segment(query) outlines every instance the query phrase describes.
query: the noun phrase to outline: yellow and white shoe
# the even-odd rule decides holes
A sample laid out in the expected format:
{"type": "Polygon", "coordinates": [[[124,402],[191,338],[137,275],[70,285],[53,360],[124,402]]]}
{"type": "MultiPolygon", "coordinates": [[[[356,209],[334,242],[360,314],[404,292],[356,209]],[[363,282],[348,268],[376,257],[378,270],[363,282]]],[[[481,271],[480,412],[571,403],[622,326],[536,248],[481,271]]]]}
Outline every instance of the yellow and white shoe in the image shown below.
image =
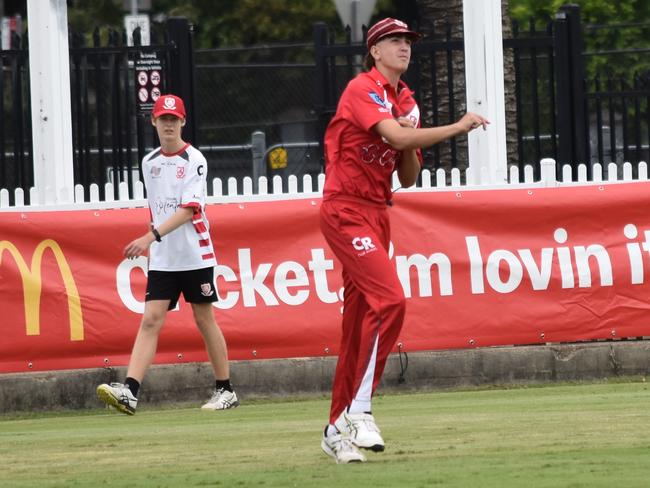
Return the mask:
{"type": "Polygon", "coordinates": [[[138,401],[126,385],[119,383],[112,383],[110,384],[102,384],[97,387],[97,395],[100,400],[119,411],[128,415],[134,415],[138,401]]]}

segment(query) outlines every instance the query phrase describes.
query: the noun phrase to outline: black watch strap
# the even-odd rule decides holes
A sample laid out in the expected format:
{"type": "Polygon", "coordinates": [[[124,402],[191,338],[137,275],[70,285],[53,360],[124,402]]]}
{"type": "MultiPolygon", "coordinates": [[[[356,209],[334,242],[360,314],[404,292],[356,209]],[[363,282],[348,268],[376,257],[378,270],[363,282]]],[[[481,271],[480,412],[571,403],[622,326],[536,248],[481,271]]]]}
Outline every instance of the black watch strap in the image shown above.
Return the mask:
{"type": "Polygon", "coordinates": [[[157,229],[153,228],[152,229],[151,231],[155,237],[155,239],[157,242],[161,242],[161,236],[157,229]]]}

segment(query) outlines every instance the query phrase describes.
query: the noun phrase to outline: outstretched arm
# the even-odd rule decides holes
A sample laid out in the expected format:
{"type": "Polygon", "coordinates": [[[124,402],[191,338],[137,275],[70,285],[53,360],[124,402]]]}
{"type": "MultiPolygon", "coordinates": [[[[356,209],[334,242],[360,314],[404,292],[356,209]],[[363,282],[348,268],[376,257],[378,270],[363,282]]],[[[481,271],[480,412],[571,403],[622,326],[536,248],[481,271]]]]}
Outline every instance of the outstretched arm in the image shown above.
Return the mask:
{"type": "Polygon", "coordinates": [[[419,128],[415,129],[404,127],[396,120],[390,119],[382,120],[374,126],[376,132],[380,135],[393,147],[398,150],[415,149],[428,147],[455,136],[468,133],[472,130],[482,126],[485,131],[490,121],[475,113],[468,112],[459,120],[452,124],[443,126],[427,128],[419,128]]]}

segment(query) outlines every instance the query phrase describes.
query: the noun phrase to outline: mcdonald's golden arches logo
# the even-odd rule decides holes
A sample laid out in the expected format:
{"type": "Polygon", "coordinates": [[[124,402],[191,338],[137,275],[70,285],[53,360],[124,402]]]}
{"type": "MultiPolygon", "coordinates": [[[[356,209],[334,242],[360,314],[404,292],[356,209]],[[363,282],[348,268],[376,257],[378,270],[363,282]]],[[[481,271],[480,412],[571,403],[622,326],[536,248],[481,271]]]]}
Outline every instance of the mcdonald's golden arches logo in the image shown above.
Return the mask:
{"type": "Polygon", "coordinates": [[[34,251],[31,262],[31,266],[28,266],[22,255],[15,245],[9,241],[0,241],[0,266],[5,250],[10,253],[17,265],[21,276],[23,286],[26,328],[26,335],[40,335],[40,302],[42,290],[42,258],[46,249],[50,249],[54,255],[63,280],[67,296],[70,331],[70,340],[75,341],[84,340],[83,319],[79,293],[69,265],[58,243],[50,238],[40,242],[34,251]]]}

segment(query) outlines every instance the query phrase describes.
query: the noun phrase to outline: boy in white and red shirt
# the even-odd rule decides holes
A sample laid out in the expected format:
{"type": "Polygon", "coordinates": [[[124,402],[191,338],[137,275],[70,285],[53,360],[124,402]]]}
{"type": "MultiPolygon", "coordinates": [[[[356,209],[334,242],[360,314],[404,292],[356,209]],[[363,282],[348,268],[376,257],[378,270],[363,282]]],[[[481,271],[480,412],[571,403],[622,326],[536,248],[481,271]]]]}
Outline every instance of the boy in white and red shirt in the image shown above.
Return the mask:
{"type": "Polygon", "coordinates": [[[130,415],[134,415],[140,384],[155,355],[159,333],[163,326],[167,311],[174,308],[181,293],[192,307],[196,324],[203,337],[215,377],[215,392],[202,409],[219,410],[236,407],[239,403],[230,383],[226,342],[213,316],[212,303],[218,299],[214,283],[214,268],[216,262],[205,211],[205,190],[207,174],[207,162],[199,150],[182,140],[181,134],[186,115],[183,100],[173,95],[162,95],[155,102],[151,118],[162,146],[143,157],[142,168],[151,217],[150,230],[127,245],[124,250],[125,258],[134,258],[149,253],[148,277],[143,318],[133,347],[125,383],[100,384],[96,390],[100,399],[117,410],[130,415]]]}
{"type": "Polygon", "coordinates": [[[420,114],[411,92],[400,78],[409,66],[412,43],[420,36],[399,20],[386,18],[373,25],[367,32],[366,72],[360,74],[351,81],[342,94],[335,114],[328,126],[325,136],[326,177],[320,214],[321,231],[343,267],[344,297],[341,344],[333,385],[329,419],[321,443],[322,450],[338,463],[363,462],[366,458],[359,448],[380,452],[386,448],[371,411],[372,396],[382,375],[387,359],[400,333],[405,313],[405,297],[394,266],[389,258],[390,228],[388,209],[392,204],[391,174],[396,170],[401,186],[408,187],[415,183],[421,167],[420,149],[480,127],[486,128],[487,120],[477,114],[467,113],[457,122],[448,126],[420,128],[420,114]]]}

